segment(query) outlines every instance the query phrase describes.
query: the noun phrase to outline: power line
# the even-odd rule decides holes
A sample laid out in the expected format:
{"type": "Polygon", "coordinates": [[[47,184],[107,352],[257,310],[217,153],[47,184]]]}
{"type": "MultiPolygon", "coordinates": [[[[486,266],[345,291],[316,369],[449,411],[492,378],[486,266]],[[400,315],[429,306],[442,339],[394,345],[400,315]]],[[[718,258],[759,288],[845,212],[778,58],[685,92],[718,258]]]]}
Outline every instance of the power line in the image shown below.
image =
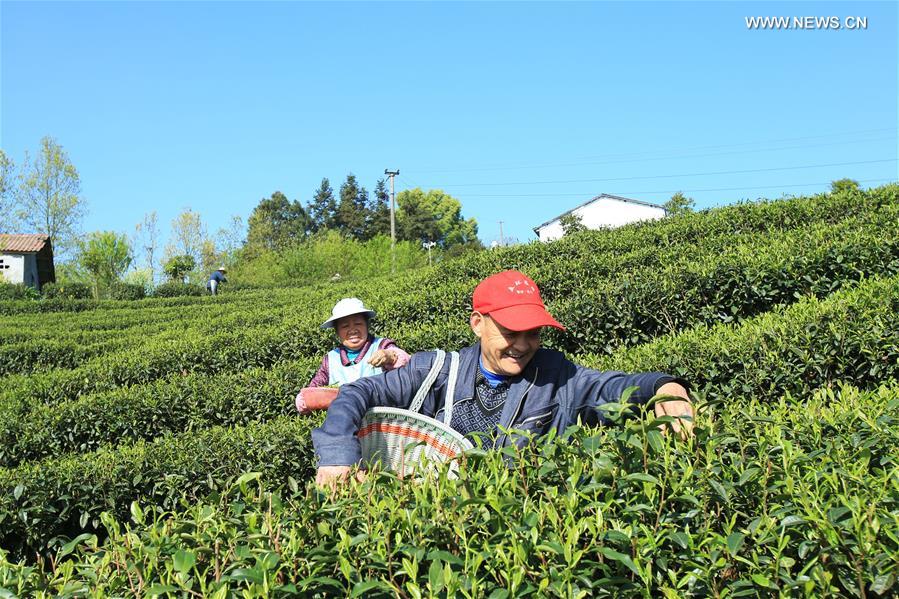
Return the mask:
{"type": "Polygon", "coordinates": [[[846,140],[819,144],[792,146],[777,148],[768,147],[724,152],[718,151],[711,154],[692,155],[682,153],[703,150],[717,150],[750,145],[767,144],[828,138],[850,135],[863,135],[897,130],[893,127],[835,134],[780,139],[774,140],[705,146],[674,150],[662,150],[655,152],[618,153],[578,158],[573,159],[583,162],[571,163],[508,163],[489,166],[443,169],[426,169],[414,170],[418,173],[478,172],[485,171],[564,167],[565,166],[582,166],[594,164],[613,164],[623,162],[635,162],[700,157],[715,155],[775,151],[787,149],[800,149],[825,146],[893,140],[896,136],[872,139],[846,140]],[[666,153],[661,156],[651,156],[660,152],[666,153]],[[596,160],[604,160],[601,162],[593,162],[596,160]]]}
{"type": "Polygon", "coordinates": [[[408,188],[423,188],[423,187],[415,183],[409,179],[405,176],[398,176],[401,181],[405,182],[408,188]]]}
{"type": "MultiPolygon", "coordinates": [[[[757,186],[722,188],[688,189],[683,189],[643,191],[616,191],[614,195],[654,194],[658,193],[665,194],[680,192],[687,193],[725,191],[733,191],[763,189],[775,189],[791,187],[802,187],[824,185],[829,185],[830,181],[826,182],[757,186]]],[[[587,192],[583,193],[532,193],[510,194],[464,194],[464,198],[477,197],[571,197],[575,196],[582,197],[593,197],[598,194],[594,192],[587,192]]],[[[898,182],[894,179],[866,179],[856,181],[860,183],[889,182],[898,182]]]]}
{"type": "Polygon", "coordinates": [[[841,166],[848,166],[889,162],[896,162],[897,158],[888,159],[809,165],[786,167],[777,167],[758,169],[751,169],[727,171],[719,171],[696,173],[690,173],[628,177],[557,180],[510,182],[497,183],[493,182],[483,183],[472,183],[437,185],[431,185],[432,188],[465,187],[489,187],[500,186],[586,183],[655,179],[682,177],[690,177],[752,173],[795,170],[841,166]]]}
{"type": "Polygon", "coordinates": [[[653,157],[646,157],[612,160],[575,162],[535,165],[492,168],[451,169],[443,172],[482,172],[533,169],[560,168],[580,166],[590,166],[675,160],[745,154],[766,152],[770,153],[784,150],[807,149],[859,143],[868,143],[882,141],[895,141],[897,137],[887,137],[862,140],[856,140],[818,144],[774,147],[769,147],[743,150],[721,151],[697,154],[672,154],[653,157]]]}

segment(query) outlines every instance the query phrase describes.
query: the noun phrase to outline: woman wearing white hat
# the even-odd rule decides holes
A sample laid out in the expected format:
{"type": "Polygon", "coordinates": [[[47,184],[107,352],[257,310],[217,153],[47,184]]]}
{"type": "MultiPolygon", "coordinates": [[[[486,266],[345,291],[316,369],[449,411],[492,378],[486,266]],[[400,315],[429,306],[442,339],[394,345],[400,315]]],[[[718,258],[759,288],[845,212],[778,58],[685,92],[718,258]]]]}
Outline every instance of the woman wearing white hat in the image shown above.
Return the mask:
{"type": "MultiPolygon", "coordinates": [[[[322,329],[333,328],[340,344],[323,357],[321,366],[312,379],[308,387],[320,387],[350,383],[363,377],[375,375],[404,366],[409,360],[409,354],[400,348],[391,339],[376,337],[369,332],[369,322],[377,313],[365,307],[362,301],[356,298],[343,298],[332,309],[331,317],[321,325],[322,329]]],[[[297,395],[296,404],[298,411],[305,413],[311,410],[303,399],[302,391],[297,395]]]]}

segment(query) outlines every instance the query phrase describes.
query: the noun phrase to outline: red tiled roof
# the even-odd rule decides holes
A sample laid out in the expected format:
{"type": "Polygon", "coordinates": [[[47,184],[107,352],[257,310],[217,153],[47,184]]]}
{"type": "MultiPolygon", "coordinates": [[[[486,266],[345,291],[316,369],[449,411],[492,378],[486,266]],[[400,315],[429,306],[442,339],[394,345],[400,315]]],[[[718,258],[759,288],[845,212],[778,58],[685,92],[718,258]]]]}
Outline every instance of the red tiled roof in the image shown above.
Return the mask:
{"type": "Polygon", "coordinates": [[[49,240],[49,236],[42,234],[0,234],[0,252],[19,252],[24,253],[39,252],[49,240]]]}

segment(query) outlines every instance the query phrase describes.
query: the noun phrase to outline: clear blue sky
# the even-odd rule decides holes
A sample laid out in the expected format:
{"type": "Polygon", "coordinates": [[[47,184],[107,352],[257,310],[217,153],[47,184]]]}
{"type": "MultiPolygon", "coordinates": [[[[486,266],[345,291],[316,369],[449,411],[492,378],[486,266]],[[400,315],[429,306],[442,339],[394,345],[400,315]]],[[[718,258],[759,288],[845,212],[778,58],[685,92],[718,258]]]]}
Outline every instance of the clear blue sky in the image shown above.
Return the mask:
{"type": "Polygon", "coordinates": [[[0,143],[17,164],[49,134],[65,148],[80,174],[89,209],[83,229],[130,232],[147,211],[157,210],[163,231],[185,206],[200,211],[211,233],[238,214],[245,219],[259,201],[277,189],[305,204],[324,176],[336,190],[350,171],[371,191],[385,168],[400,169],[396,191],[410,187],[441,188],[460,199],[465,217],[476,217],[485,243],[497,239],[502,219],[505,236],[530,241],[533,227],[603,192],[663,203],[674,191],[683,190],[702,208],[747,199],[822,191],[835,178],[852,177],[871,187],[897,178],[897,2],[729,3],[722,2],[470,3],[14,2],[1,1],[0,143]],[[866,30],[751,30],[745,16],[856,16],[868,18],[866,30]]]}

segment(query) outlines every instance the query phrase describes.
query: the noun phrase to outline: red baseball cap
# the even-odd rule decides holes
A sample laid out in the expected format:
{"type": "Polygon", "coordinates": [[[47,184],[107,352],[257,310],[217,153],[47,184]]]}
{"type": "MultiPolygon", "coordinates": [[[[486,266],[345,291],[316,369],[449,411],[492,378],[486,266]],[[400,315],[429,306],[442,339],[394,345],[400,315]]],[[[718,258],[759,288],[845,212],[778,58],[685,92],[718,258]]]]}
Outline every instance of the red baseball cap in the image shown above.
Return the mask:
{"type": "Polygon", "coordinates": [[[515,331],[523,331],[545,326],[549,326],[565,330],[546,310],[535,282],[530,278],[519,271],[509,270],[492,275],[480,282],[474,291],[472,304],[473,310],[489,316],[505,328],[515,331]]]}

